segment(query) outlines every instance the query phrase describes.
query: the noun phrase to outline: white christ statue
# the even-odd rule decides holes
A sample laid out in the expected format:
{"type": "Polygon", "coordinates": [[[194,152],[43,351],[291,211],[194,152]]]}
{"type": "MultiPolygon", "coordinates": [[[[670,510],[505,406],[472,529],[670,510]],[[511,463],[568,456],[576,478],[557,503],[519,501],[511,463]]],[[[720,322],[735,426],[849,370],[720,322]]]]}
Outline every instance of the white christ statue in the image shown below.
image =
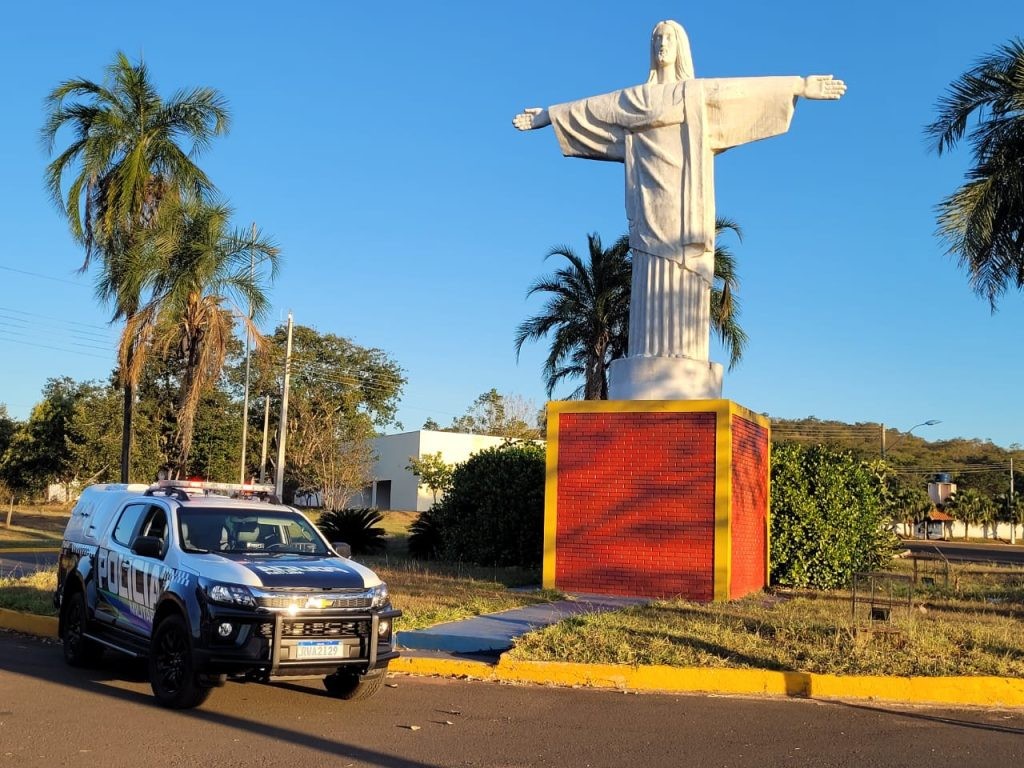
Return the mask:
{"type": "Polygon", "coordinates": [[[606,94],[544,108],[529,108],[513,118],[514,127],[524,131],[552,125],[564,156],[624,163],[632,272],[628,357],[612,362],[608,396],[617,400],[715,399],[721,396],[722,366],[709,360],[710,294],[714,273],[715,213],[714,209],[713,156],[732,147],[787,132],[797,98],[838,100],[846,90],[845,83],[826,74],[803,77],[694,78],[689,42],[684,29],[675,21],[661,21],[652,32],[650,75],[646,83],[606,94]]]}

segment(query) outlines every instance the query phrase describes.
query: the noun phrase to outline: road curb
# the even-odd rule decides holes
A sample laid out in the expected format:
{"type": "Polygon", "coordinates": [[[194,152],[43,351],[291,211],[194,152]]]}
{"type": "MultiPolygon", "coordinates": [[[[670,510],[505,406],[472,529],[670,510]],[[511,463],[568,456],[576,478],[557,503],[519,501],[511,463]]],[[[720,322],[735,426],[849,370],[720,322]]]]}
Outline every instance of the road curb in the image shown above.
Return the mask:
{"type": "Polygon", "coordinates": [[[59,546],[50,546],[48,547],[0,547],[0,555],[7,554],[57,553],[61,552],[59,546]]]}
{"type": "Polygon", "coordinates": [[[944,677],[843,676],[801,672],[735,669],[682,668],[665,666],[634,666],[607,664],[580,664],[513,660],[504,654],[497,665],[495,679],[503,681],[619,689],[629,691],[646,691],[786,696],[816,699],[857,699],[911,704],[1024,707],[1024,679],[976,676],[944,677]]]}
{"type": "MultiPolygon", "coordinates": [[[[799,672],[737,669],[683,668],[656,665],[640,666],[515,660],[503,653],[497,663],[410,655],[401,656],[390,663],[390,671],[411,675],[453,677],[501,682],[675,693],[710,693],[740,695],[767,695],[829,700],[861,700],[913,704],[999,707],[1024,707],[1024,679],[979,676],[943,677],[842,676],[799,672]]],[[[0,608],[0,627],[28,634],[51,638],[57,638],[58,619],[0,608]]]]}
{"type": "Polygon", "coordinates": [[[496,680],[498,667],[494,664],[489,662],[403,655],[389,663],[389,671],[422,676],[436,676],[455,677],[484,680],[496,680]]]}
{"type": "Polygon", "coordinates": [[[8,629],[41,637],[54,638],[58,637],[58,619],[54,617],[47,617],[0,608],[0,629],[8,629]]]}

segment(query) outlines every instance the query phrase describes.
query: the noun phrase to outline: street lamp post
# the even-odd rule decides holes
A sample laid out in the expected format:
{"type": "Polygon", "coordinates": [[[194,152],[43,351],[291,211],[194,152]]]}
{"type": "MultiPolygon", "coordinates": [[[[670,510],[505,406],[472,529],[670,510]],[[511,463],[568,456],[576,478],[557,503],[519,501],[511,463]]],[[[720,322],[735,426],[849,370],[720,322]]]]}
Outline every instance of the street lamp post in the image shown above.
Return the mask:
{"type": "MultiPolygon", "coordinates": [[[[939,420],[931,419],[913,426],[894,442],[893,446],[901,440],[910,435],[914,429],[923,426],[933,426],[942,422],[939,420]]],[[[881,429],[880,436],[880,450],[881,458],[885,459],[887,450],[886,441],[886,431],[884,423],[880,424],[881,429]]]]}

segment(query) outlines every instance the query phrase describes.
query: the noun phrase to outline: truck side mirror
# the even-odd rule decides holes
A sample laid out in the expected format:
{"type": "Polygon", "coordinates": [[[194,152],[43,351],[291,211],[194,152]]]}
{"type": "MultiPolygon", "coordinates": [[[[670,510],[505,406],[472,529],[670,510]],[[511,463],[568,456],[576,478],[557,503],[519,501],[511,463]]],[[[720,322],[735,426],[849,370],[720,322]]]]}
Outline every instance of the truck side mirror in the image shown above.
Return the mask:
{"type": "Polygon", "coordinates": [[[351,547],[349,544],[342,542],[332,542],[331,545],[336,552],[343,557],[347,558],[351,558],[351,547]]]}
{"type": "Polygon", "coordinates": [[[135,554],[144,557],[149,557],[162,559],[164,555],[164,540],[158,537],[146,536],[139,536],[132,542],[131,551],[135,554]]]}

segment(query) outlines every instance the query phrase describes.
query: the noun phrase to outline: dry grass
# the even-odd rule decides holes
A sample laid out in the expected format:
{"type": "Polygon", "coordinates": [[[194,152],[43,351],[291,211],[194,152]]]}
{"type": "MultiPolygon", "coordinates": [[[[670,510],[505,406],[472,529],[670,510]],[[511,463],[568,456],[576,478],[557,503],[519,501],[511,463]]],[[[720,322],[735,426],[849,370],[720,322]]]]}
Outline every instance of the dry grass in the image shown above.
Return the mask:
{"type": "Polygon", "coordinates": [[[22,506],[16,505],[13,512],[10,527],[6,526],[8,509],[4,506],[0,506],[0,547],[51,546],[59,545],[65,527],[70,515],[70,508],[65,506],[22,506]]]}
{"type": "Polygon", "coordinates": [[[519,591],[509,587],[522,583],[535,584],[539,582],[539,575],[517,569],[470,569],[435,563],[426,565],[411,561],[393,561],[389,564],[375,563],[369,565],[388,583],[394,605],[404,613],[399,625],[399,629],[415,629],[483,614],[501,611],[549,601],[561,597],[558,593],[533,590],[519,591]]]}

